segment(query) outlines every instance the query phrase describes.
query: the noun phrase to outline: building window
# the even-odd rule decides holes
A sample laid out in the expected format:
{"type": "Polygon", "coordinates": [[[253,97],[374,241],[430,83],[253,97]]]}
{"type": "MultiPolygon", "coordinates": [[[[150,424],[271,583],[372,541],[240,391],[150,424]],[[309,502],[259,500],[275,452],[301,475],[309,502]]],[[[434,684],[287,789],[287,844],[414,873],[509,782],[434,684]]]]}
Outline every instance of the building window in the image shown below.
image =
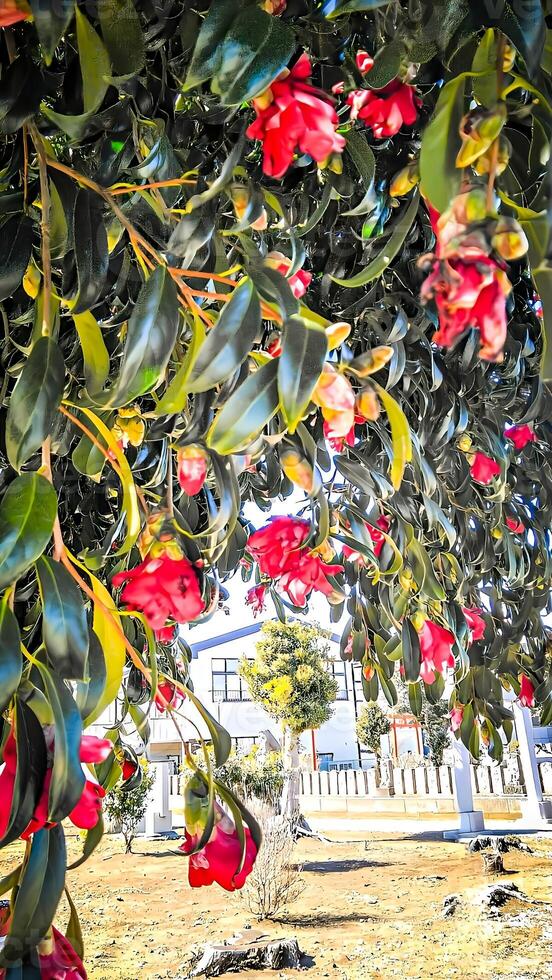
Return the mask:
{"type": "Polygon", "coordinates": [[[247,755],[258,742],[258,738],[254,736],[240,736],[232,738],[232,743],[235,750],[238,755],[247,755]]]}
{"type": "Polygon", "coordinates": [[[338,689],[336,697],[336,700],[348,700],[348,686],[347,681],[346,666],[343,661],[332,661],[330,664],[330,672],[338,684],[338,689]]]}
{"type": "Polygon", "coordinates": [[[233,701],[251,701],[246,682],[239,676],[239,660],[232,658],[217,658],[212,660],[212,698],[214,702],[233,701]]]}
{"type": "Polygon", "coordinates": [[[355,702],[357,713],[366,703],[363,690],[362,681],[362,668],[361,664],[356,662],[352,664],[354,690],[355,702]]]}

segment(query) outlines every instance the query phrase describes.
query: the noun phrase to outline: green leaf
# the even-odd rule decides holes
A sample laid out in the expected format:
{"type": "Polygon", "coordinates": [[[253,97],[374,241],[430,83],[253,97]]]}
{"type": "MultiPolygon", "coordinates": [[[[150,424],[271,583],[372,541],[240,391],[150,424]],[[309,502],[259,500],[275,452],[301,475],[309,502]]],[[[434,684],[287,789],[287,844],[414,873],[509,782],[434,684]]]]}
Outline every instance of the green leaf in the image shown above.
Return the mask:
{"type": "Polygon", "coordinates": [[[110,74],[110,64],[107,52],[97,33],[77,5],[76,10],[76,28],[80,67],[82,76],[83,88],[83,103],[85,112],[95,112],[101,105],[108,87],[110,74]]]}
{"type": "Polygon", "coordinates": [[[4,245],[0,253],[0,301],[10,297],[20,286],[31,257],[33,230],[33,222],[25,215],[12,215],[1,226],[2,241],[4,245]]]}
{"type": "Polygon", "coordinates": [[[4,596],[0,603],[0,712],[3,712],[11,700],[19,685],[21,679],[22,669],[21,641],[18,623],[8,604],[7,596],[4,596]]]}
{"type": "Polygon", "coordinates": [[[237,452],[246,448],[276,413],[279,407],[277,374],[278,370],[278,359],[274,359],[264,365],[248,377],[230,397],[214,420],[207,437],[207,446],[224,455],[237,452]]]}
{"type": "MultiPolygon", "coordinates": [[[[421,661],[419,636],[415,628],[410,620],[406,618],[403,623],[402,630],[402,657],[404,666],[406,682],[409,682],[409,690],[419,678],[421,661]]],[[[416,685],[418,689],[420,685],[416,685]]]]}
{"type": "Polygon", "coordinates": [[[409,705],[412,712],[416,718],[420,718],[422,713],[422,692],[420,683],[408,683],[408,691],[409,705]]]}
{"type": "Polygon", "coordinates": [[[232,746],[231,738],[226,729],[217,722],[201,702],[189,688],[186,688],[186,696],[192,703],[200,714],[208,729],[212,740],[216,766],[222,766],[228,759],[232,746]]]}
{"type": "Polygon", "coordinates": [[[18,697],[16,697],[14,714],[17,757],[16,771],[11,800],[10,815],[0,845],[4,846],[16,840],[26,829],[32,817],[41,795],[47,768],[47,758],[45,740],[42,726],[31,708],[18,697]]]}
{"type": "Polygon", "coordinates": [[[328,350],[328,342],[325,330],[316,323],[294,315],[285,322],[282,353],[278,361],[278,388],[282,410],[287,423],[289,432],[293,433],[301,420],[308,405],[317,382],[320,377],[328,350]]]}
{"type": "Polygon", "coordinates": [[[82,725],[81,716],[76,703],[66,683],[39,661],[37,666],[43,682],[46,696],[54,715],[54,727],[55,749],[48,803],[48,821],[58,822],[66,818],[80,800],[84,787],[85,779],[80,760],[80,746],[82,734],[82,725]]]}
{"type": "Polygon", "coordinates": [[[222,42],[226,33],[231,25],[236,13],[236,7],[235,0],[212,0],[198,36],[193,55],[183,87],[185,92],[212,77],[220,66],[222,42]]]}
{"type": "Polygon", "coordinates": [[[45,4],[43,0],[30,0],[30,4],[33,15],[34,24],[36,28],[46,63],[50,64],[57,46],[62,36],[68,27],[73,15],[75,5],[74,0],[58,0],[54,3],[45,4]]]}
{"type": "Polygon", "coordinates": [[[375,175],[376,163],[374,154],[372,149],[368,143],[365,135],[359,130],[351,129],[346,135],[346,151],[350,156],[361,178],[366,192],[372,187],[375,175]]]}
{"type": "Polygon", "coordinates": [[[65,887],[65,896],[70,909],[70,916],[69,921],[65,930],[65,934],[66,938],[81,960],[84,958],[84,945],[82,931],[77,910],[67,887],[65,887]]]}
{"type": "Polygon", "coordinates": [[[296,48],[295,33],[279,18],[273,16],[256,6],[240,11],[230,27],[222,44],[220,65],[213,79],[212,90],[221,97],[222,103],[226,105],[238,105],[253,98],[264,90],[286,66],[296,48]]]}
{"type": "Polygon", "coordinates": [[[380,664],[376,664],[375,666],[378,679],[385,697],[389,705],[392,707],[396,705],[398,701],[398,695],[393,681],[389,678],[386,675],[380,664]]]}
{"type": "Polygon", "coordinates": [[[87,621],[81,592],[66,568],[59,562],[43,555],[36,564],[43,611],[42,636],[50,662],[61,678],[83,679],[85,675],[89,642],[87,621]]]}
{"type": "Polygon", "coordinates": [[[94,604],[93,629],[99,641],[103,654],[106,670],[106,679],[103,693],[96,701],[95,705],[85,718],[85,725],[90,726],[117,697],[122,681],[126,657],[126,652],[122,629],[122,623],[115,604],[111,595],[102,583],[92,574],[88,572],[94,593],[102,604],[102,608],[98,604],[94,604]]]}
{"type": "Polygon", "coordinates": [[[158,266],[142,287],[129,322],[120,374],[115,386],[101,400],[101,404],[106,407],[121,406],[131,402],[140,395],[152,390],[163,378],[178,335],[180,319],[178,296],[175,284],[164,266],[158,266]]]}
{"type": "Polygon", "coordinates": [[[414,536],[407,546],[406,550],[408,559],[412,567],[414,578],[419,589],[423,596],[435,601],[446,601],[446,594],[443,588],[437,579],[435,575],[432,563],[424,545],[419,541],[414,536]]]}
{"type": "Polygon", "coordinates": [[[76,684],[76,700],[83,719],[83,727],[87,727],[91,722],[105,690],[107,681],[107,663],[99,639],[95,632],[91,630],[88,639],[87,679],[76,684]]]}
{"type": "Polygon", "coordinates": [[[462,170],[456,167],[456,157],[461,144],[459,128],[464,111],[464,96],[467,73],[462,73],[445,84],[441,90],[432,119],[423,132],[420,159],[421,189],[423,194],[441,214],[447,209],[452,199],[459,192],[462,170]]]}
{"type": "Polygon", "coordinates": [[[493,29],[489,29],[484,34],[477,48],[472,65],[473,70],[479,77],[474,78],[473,85],[474,96],[480,104],[486,107],[493,107],[497,100],[496,66],[498,50],[496,34],[493,29]]]}
{"type": "MultiPolygon", "coordinates": [[[[496,19],[496,24],[507,36],[523,57],[531,78],[537,72],[544,47],[546,36],[546,24],[541,0],[525,0],[519,2],[511,1],[504,4],[504,9],[496,19]]],[[[472,5],[479,0],[471,0],[472,5]]]]}
{"type": "Polygon", "coordinates": [[[94,305],[104,288],[109,262],[107,234],[103,218],[103,201],[97,194],[83,188],[78,192],[75,204],[73,233],[75,262],[77,274],[77,291],[71,302],[72,315],[84,312],[94,305]]]}
{"type": "Polygon", "coordinates": [[[102,332],[92,312],[88,311],[81,314],[73,315],[74,324],[78,334],[83,354],[86,386],[88,393],[92,396],[102,391],[109,374],[110,365],[109,356],[103,337],[102,332]]]}
{"type": "Polygon", "coordinates": [[[98,11],[103,40],[107,48],[114,74],[128,78],[140,71],[145,66],[145,44],[138,14],[135,8],[133,0],[99,0],[98,11]]]}
{"type": "Polygon", "coordinates": [[[397,401],[383,388],[374,382],[374,386],[384,406],[390,423],[393,451],[393,457],[390,472],[391,481],[395,491],[400,488],[406,464],[412,460],[412,443],[410,429],[407,418],[397,401]]]}
{"type": "Polygon", "coordinates": [[[194,316],[192,327],[192,336],[182,362],[175,376],[157,405],[156,412],[160,416],[182,411],[186,405],[188,394],[187,382],[201,347],[205,340],[205,328],[199,316],[194,316]]]}
{"type": "Polygon", "coordinates": [[[399,37],[394,39],[389,43],[380,48],[375,55],[373,68],[365,76],[367,84],[373,89],[379,89],[384,87],[390,82],[397,77],[400,71],[402,59],[404,57],[405,47],[403,40],[399,37]]]}
{"type": "Polygon", "coordinates": [[[63,396],[65,376],[65,367],[63,357],[59,347],[51,338],[41,337],[34,346],[10,398],[6,422],[6,447],[8,458],[14,469],[19,470],[39,449],[52,430],[57,411],[63,396]]]}
{"type": "Polygon", "coordinates": [[[329,277],[337,284],[349,288],[354,288],[366,285],[375,279],[380,277],[400,251],[416,217],[419,205],[419,194],[415,190],[407,208],[393,223],[390,236],[377,257],[359,273],[347,280],[339,279],[333,276],[329,277]]]}
{"type": "Polygon", "coordinates": [[[188,376],[186,387],[189,392],[202,392],[214,387],[230,377],[245,360],[261,328],[261,311],[257,292],[251,280],[247,279],[244,283],[237,287],[222,311],[215,325],[209,333],[198,354],[188,376]]]}
{"type": "Polygon", "coordinates": [[[539,267],[532,269],[532,274],[536,289],[542,302],[543,316],[543,330],[544,350],[541,365],[541,375],[544,381],[552,379],[552,267],[543,262],[539,267]]]}
{"type": "Polygon", "coordinates": [[[42,475],[35,473],[25,473],[13,481],[9,486],[0,505],[0,589],[3,589],[25,573],[42,553],[50,540],[57,511],[57,497],[52,485],[42,475]]]}

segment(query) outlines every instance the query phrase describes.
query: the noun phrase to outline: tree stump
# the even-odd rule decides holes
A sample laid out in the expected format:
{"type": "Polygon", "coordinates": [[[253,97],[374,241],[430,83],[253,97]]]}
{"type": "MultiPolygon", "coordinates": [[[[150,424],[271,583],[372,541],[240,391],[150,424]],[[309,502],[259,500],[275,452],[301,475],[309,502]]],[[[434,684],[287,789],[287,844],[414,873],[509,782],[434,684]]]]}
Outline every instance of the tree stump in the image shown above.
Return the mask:
{"type": "Polygon", "coordinates": [[[277,939],[238,945],[206,945],[193,964],[188,974],[189,978],[201,976],[210,977],[217,977],[227,972],[238,972],[251,969],[264,969],[299,968],[302,954],[296,939],[277,939]]]}

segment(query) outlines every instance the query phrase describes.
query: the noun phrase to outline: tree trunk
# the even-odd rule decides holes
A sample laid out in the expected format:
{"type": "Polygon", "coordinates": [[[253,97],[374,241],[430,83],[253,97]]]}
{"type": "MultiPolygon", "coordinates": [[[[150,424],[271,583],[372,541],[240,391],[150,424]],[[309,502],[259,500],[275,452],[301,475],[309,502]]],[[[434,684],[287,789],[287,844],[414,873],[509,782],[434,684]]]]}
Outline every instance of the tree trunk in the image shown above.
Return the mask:
{"type": "Polygon", "coordinates": [[[283,730],[282,743],[282,754],[284,770],[284,783],[281,804],[281,814],[291,821],[296,822],[300,816],[300,779],[299,758],[298,737],[286,726],[283,730]]]}

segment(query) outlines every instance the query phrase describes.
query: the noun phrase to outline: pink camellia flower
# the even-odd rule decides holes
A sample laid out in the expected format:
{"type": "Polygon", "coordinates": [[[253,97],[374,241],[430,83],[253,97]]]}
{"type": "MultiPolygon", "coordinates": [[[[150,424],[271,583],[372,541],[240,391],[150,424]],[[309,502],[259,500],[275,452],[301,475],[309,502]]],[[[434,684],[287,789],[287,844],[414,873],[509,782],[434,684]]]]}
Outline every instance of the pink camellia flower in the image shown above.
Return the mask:
{"type": "MultiPolygon", "coordinates": [[[[38,944],[38,976],[43,980],[87,980],[87,974],[83,964],[69,941],[62,933],[52,926],[47,937],[38,944]]],[[[11,911],[9,902],[5,902],[0,905],[0,937],[7,936],[10,927],[11,911]]],[[[5,980],[6,974],[5,969],[0,969],[0,980],[5,980]]]]}
{"type": "Polygon", "coordinates": [[[269,524],[249,536],[248,551],[258,563],[261,573],[273,579],[278,590],[286,593],[293,603],[298,606],[304,606],[313,589],[330,596],[334,593],[334,588],[328,580],[327,576],[337,574],[343,571],[343,566],[326,564],[319,555],[311,551],[305,546],[310,530],[310,524],[302,519],[286,516],[279,516],[270,519],[269,524]]]}
{"type": "Polygon", "coordinates": [[[485,631],[485,622],[481,615],[481,610],[477,608],[472,609],[464,607],[462,608],[463,613],[470,632],[470,643],[476,642],[483,639],[485,631]]]}
{"type": "Polygon", "coordinates": [[[179,449],[177,454],[178,478],[179,483],[183,491],[190,496],[196,495],[200,491],[204,484],[207,472],[209,460],[208,454],[203,447],[197,444],[192,444],[179,449]]]}
{"type": "Polygon", "coordinates": [[[157,707],[160,712],[164,712],[167,708],[177,709],[184,699],[184,694],[169,681],[165,680],[158,683],[157,690],[154,700],[157,707]]]}
{"type": "Polygon", "coordinates": [[[397,134],[403,125],[410,126],[416,122],[419,108],[422,103],[414,87],[395,79],[383,88],[378,90],[367,89],[354,91],[349,94],[346,101],[351,107],[351,119],[360,118],[372,131],[375,137],[379,139],[391,137],[397,134]]]}
{"type": "Polygon", "coordinates": [[[349,445],[354,444],[355,406],[355,395],[349,380],[342,374],[337,371],[333,364],[326,363],[312,395],[312,401],[322,409],[322,415],[326,423],[325,432],[328,438],[335,442],[336,447],[340,450],[344,444],[337,440],[346,440],[349,445]]]}
{"type": "Polygon", "coordinates": [[[427,619],[419,633],[420,650],[422,662],[420,669],[420,675],[426,684],[432,684],[435,680],[435,672],[443,673],[446,667],[455,667],[455,662],[452,649],[454,641],[454,636],[450,631],[427,619]]]}
{"type": "Polygon", "coordinates": [[[374,60],[369,53],[362,49],[357,51],[355,58],[356,66],[361,73],[365,74],[370,71],[374,64],[374,60]]]}
{"type": "Polygon", "coordinates": [[[334,417],[337,421],[337,432],[334,427],[333,420],[324,420],[323,427],[324,436],[333,451],[339,453],[343,451],[345,445],[352,446],[355,444],[355,421],[351,426],[348,432],[344,435],[339,434],[342,429],[339,419],[341,418],[337,412],[334,417]]]}
{"type": "MultiPolygon", "coordinates": [[[[9,822],[17,768],[17,752],[15,736],[12,728],[4,746],[4,766],[0,774],[0,838],[4,836],[9,822]]],[[[81,829],[92,829],[98,821],[101,810],[101,801],[105,794],[104,788],[92,780],[86,779],[80,800],[68,816],[72,823],[81,829]]],[[[39,799],[30,822],[20,837],[26,840],[34,833],[44,828],[54,826],[48,821],[49,795],[55,749],[53,737],[47,729],[45,734],[48,753],[48,765],[39,799]]],[[[111,741],[93,736],[81,736],[80,759],[83,764],[98,763],[105,761],[114,747],[111,741]]]]}
{"type": "Polygon", "coordinates": [[[456,704],[450,713],[451,729],[454,732],[460,729],[462,723],[464,710],[464,706],[461,704],[456,704]]]}
{"type": "Polygon", "coordinates": [[[190,887],[197,887],[218,883],[224,890],[233,891],[242,888],[248,876],[252,871],[257,854],[257,848],[248,827],[244,826],[245,840],[245,858],[242,869],[238,870],[241,862],[242,848],[235,825],[229,815],[215,801],[215,823],[209,842],[197,853],[190,853],[199,840],[200,830],[190,834],[186,826],[185,841],[179,848],[182,853],[190,855],[188,874],[190,887]]]}
{"type": "Polygon", "coordinates": [[[176,637],[176,624],[171,624],[173,625],[163,626],[162,628],[155,630],[155,638],[160,644],[169,645],[173,643],[176,637]]]}
{"type": "Polygon", "coordinates": [[[520,674],[520,687],[519,700],[522,705],[528,708],[534,707],[535,701],[534,697],[535,691],[534,685],[529,678],[524,674],[520,674]]]}
{"type": "Polygon", "coordinates": [[[116,574],[112,580],[114,586],[125,584],[120,598],[130,609],[142,611],[150,627],[154,630],[163,628],[167,619],[173,619],[179,623],[189,622],[198,617],[206,607],[200,591],[197,575],[192,565],[185,557],[173,559],[166,554],[154,558],[148,557],[132,570],[116,574]]]}
{"type": "Polygon", "coordinates": [[[475,457],[470,467],[470,471],[473,479],[477,482],[483,485],[489,485],[494,477],[500,475],[500,467],[498,463],[490,457],[481,452],[476,452],[475,457]]]}
{"type": "Polygon", "coordinates": [[[265,598],[267,589],[267,585],[260,584],[249,589],[246,596],[246,604],[250,606],[252,612],[255,617],[261,614],[265,611],[265,598]]]}
{"type": "Polygon", "coordinates": [[[522,450],[531,442],[537,442],[537,437],[535,433],[528,424],[516,425],[505,429],[504,433],[505,437],[511,441],[518,452],[522,450]]]}
{"type": "Polygon", "coordinates": [[[517,534],[522,534],[525,530],[525,526],[522,522],[512,518],[508,517],[506,520],[506,524],[509,530],[517,534]]]}
{"type": "MultiPolygon", "coordinates": [[[[373,549],[375,557],[379,557],[385,543],[385,538],[381,531],[388,533],[391,522],[387,515],[382,514],[377,520],[375,526],[366,522],[366,527],[373,543],[373,549]]],[[[350,561],[359,562],[363,564],[365,561],[365,556],[345,544],[342,549],[342,556],[350,561]]]]}
{"type": "Polygon", "coordinates": [[[311,74],[311,65],[308,55],[304,53],[289,72],[286,68],[262,95],[252,101],[258,118],[247,128],[247,137],[263,142],[263,170],[266,175],[279,179],[284,175],[291,164],[297,148],[310,156],[318,163],[323,163],[332,153],[341,153],[345,145],[345,138],[335,132],[339,121],[332,100],[327,94],[305,81],[311,74]]]}
{"type": "Polygon", "coordinates": [[[31,12],[29,5],[25,0],[1,0],[0,5],[0,28],[8,27],[16,23],[30,18],[31,12]]]}
{"type": "MultiPolygon", "coordinates": [[[[296,299],[302,298],[305,294],[309,286],[312,279],[312,274],[305,270],[300,269],[287,279],[292,292],[296,299]]],[[[286,276],[291,265],[291,261],[282,253],[278,251],[271,251],[266,258],[265,263],[272,268],[276,269],[281,275],[286,276]]]]}

